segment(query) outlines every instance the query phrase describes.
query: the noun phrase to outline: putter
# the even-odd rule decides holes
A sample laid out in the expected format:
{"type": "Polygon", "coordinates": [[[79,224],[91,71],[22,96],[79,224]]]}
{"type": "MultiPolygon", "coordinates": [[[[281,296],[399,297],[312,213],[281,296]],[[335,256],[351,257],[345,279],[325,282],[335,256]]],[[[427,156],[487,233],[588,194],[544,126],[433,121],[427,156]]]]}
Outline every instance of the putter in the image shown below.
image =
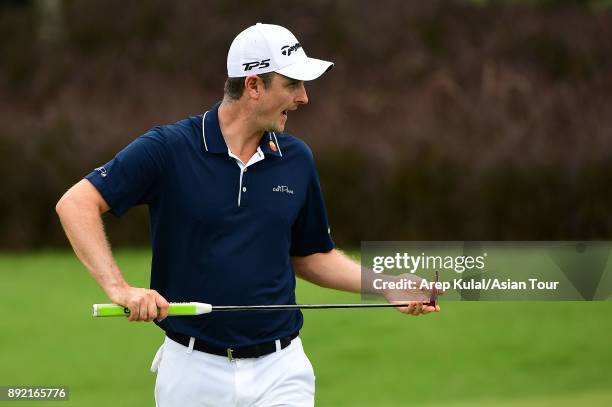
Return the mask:
{"type": "MultiPolygon", "coordinates": [[[[429,301],[424,303],[423,305],[436,307],[437,303],[437,288],[433,288],[435,289],[432,289],[429,301]]],[[[436,284],[439,280],[438,275],[438,271],[435,271],[435,277],[434,281],[436,284]]]]}
{"type": "MultiPolygon", "coordinates": [[[[205,303],[197,302],[187,302],[183,303],[170,303],[168,310],[168,316],[194,316],[214,312],[256,311],[258,310],[263,311],[295,310],[302,309],[327,309],[360,308],[387,308],[404,306],[404,304],[374,303],[370,304],[294,304],[272,305],[242,305],[238,306],[234,305],[217,306],[205,303]]],[[[126,307],[116,304],[93,304],[93,317],[106,317],[129,316],[130,310],[126,307]]]]}
{"type": "MultiPolygon", "coordinates": [[[[372,308],[386,308],[406,306],[410,304],[371,303],[361,304],[294,304],[272,305],[229,305],[217,306],[205,303],[197,302],[175,302],[169,304],[168,312],[168,316],[194,316],[214,312],[227,312],[263,310],[268,311],[288,310],[311,309],[339,309],[372,308]]],[[[116,304],[93,304],[93,317],[106,317],[129,316],[130,312],[129,308],[116,304]]],[[[437,303],[437,289],[433,289],[428,302],[423,302],[423,305],[436,307],[437,303]]],[[[438,271],[435,271],[435,282],[438,283],[438,271]]]]}

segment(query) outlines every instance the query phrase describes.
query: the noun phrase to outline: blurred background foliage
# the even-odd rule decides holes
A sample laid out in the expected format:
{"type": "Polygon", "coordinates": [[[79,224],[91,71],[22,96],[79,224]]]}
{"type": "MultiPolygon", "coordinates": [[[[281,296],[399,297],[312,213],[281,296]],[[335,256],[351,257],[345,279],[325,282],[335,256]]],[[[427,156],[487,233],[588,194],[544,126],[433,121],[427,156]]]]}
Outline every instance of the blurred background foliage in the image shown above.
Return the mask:
{"type": "MultiPolygon", "coordinates": [[[[308,85],[310,104],[289,116],[288,131],[308,141],[315,153],[335,239],[340,246],[358,245],[361,240],[511,240],[608,239],[612,234],[610,175],[612,168],[612,1],[495,0],[433,1],[252,1],[244,2],[72,0],[4,1],[0,5],[0,249],[26,249],[67,245],[53,207],[64,191],[94,168],[110,160],[117,151],[151,127],[203,112],[222,97],[226,52],[236,33],[258,21],[281,24],[295,32],[309,55],[336,61],[335,70],[308,85]]],[[[146,208],[135,208],[120,221],[108,216],[108,230],[114,245],[142,245],[148,240],[146,208]]]]}

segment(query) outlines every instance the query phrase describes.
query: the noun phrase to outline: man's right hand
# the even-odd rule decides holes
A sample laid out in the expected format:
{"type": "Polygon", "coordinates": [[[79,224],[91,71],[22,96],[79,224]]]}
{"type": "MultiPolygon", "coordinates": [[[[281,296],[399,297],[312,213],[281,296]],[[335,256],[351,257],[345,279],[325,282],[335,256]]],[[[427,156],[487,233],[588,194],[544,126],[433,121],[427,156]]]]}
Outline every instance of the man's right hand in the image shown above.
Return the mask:
{"type": "Polygon", "coordinates": [[[156,319],[160,321],[167,317],[169,302],[155,290],[128,286],[109,294],[110,300],[115,303],[126,307],[130,310],[130,314],[128,320],[133,321],[152,321],[156,319]]]}

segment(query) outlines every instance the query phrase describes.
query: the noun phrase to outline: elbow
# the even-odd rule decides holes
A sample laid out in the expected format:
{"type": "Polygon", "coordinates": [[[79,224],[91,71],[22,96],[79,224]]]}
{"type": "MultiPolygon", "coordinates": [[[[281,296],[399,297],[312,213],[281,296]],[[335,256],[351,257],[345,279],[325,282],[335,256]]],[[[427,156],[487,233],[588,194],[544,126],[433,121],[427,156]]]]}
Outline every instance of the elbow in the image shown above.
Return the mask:
{"type": "Polygon", "coordinates": [[[294,272],[297,277],[302,279],[305,280],[309,281],[307,272],[306,274],[303,269],[294,267],[294,272]]]}
{"type": "Polygon", "coordinates": [[[308,263],[305,259],[304,257],[292,257],[292,263],[293,269],[295,273],[298,277],[304,278],[303,276],[308,273],[308,263]]]}
{"type": "Polygon", "coordinates": [[[89,214],[91,213],[100,215],[109,209],[105,202],[94,188],[86,181],[81,181],[65,192],[55,205],[56,212],[61,219],[74,214],[89,214]]]}
{"type": "Polygon", "coordinates": [[[65,193],[58,201],[55,206],[55,210],[58,216],[61,218],[62,214],[65,210],[67,198],[67,193],[65,193]]]}
{"type": "Polygon", "coordinates": [[[315,282],[317,278],[316,274],[317,266],[313,261],[317,259],[311,255],[310,256],[296,257],[292,258],[293,265],[293,269],[297,277],[313,283],[315,282]]]}
{"type": "Polygon", "coordinates": [[[81,211],[87,210],[87,207],[83,205],[82,199],[77,191],[75,191],[73,187],[64,193],[58,201],[55,206],[55,210],[60,219],[61,219],[76,211],[81,211]]]}
{"type": "Polygon", "coordinates": [[[65,205],[66,207],[66,194],[64,194],[59,200],[55,205],[55,213],[57,213],[57,215],[61,217],[62,215],[62,210],[63,212],[65,205]]]}

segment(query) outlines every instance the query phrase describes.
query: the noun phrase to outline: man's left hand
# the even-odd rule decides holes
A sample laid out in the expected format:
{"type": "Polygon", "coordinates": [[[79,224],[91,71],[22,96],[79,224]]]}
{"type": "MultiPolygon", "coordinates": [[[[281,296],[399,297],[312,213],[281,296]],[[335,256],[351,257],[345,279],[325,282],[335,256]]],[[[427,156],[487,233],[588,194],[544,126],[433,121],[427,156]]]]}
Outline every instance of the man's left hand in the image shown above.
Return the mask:
{"type": "MultiPolygon", "coordinates": [[[[383,294],[389,303],[396,304],[400,304],[402,305],[395,308],[402,313],[416,316],[440,311],[440,307],[437,303],[434,305],[424,305],[429,302],[432,292],[425,289],[416,288],[403,290],[393,289],[387,289],[383,294]]],[[[417,288],[423,279],[413,274],[407,273],[396,277],[398,281],[405,280],[414,281],[417,288]]],[[[435,289],[437,295],[443,294],[442,290],[435,289]]]]}

